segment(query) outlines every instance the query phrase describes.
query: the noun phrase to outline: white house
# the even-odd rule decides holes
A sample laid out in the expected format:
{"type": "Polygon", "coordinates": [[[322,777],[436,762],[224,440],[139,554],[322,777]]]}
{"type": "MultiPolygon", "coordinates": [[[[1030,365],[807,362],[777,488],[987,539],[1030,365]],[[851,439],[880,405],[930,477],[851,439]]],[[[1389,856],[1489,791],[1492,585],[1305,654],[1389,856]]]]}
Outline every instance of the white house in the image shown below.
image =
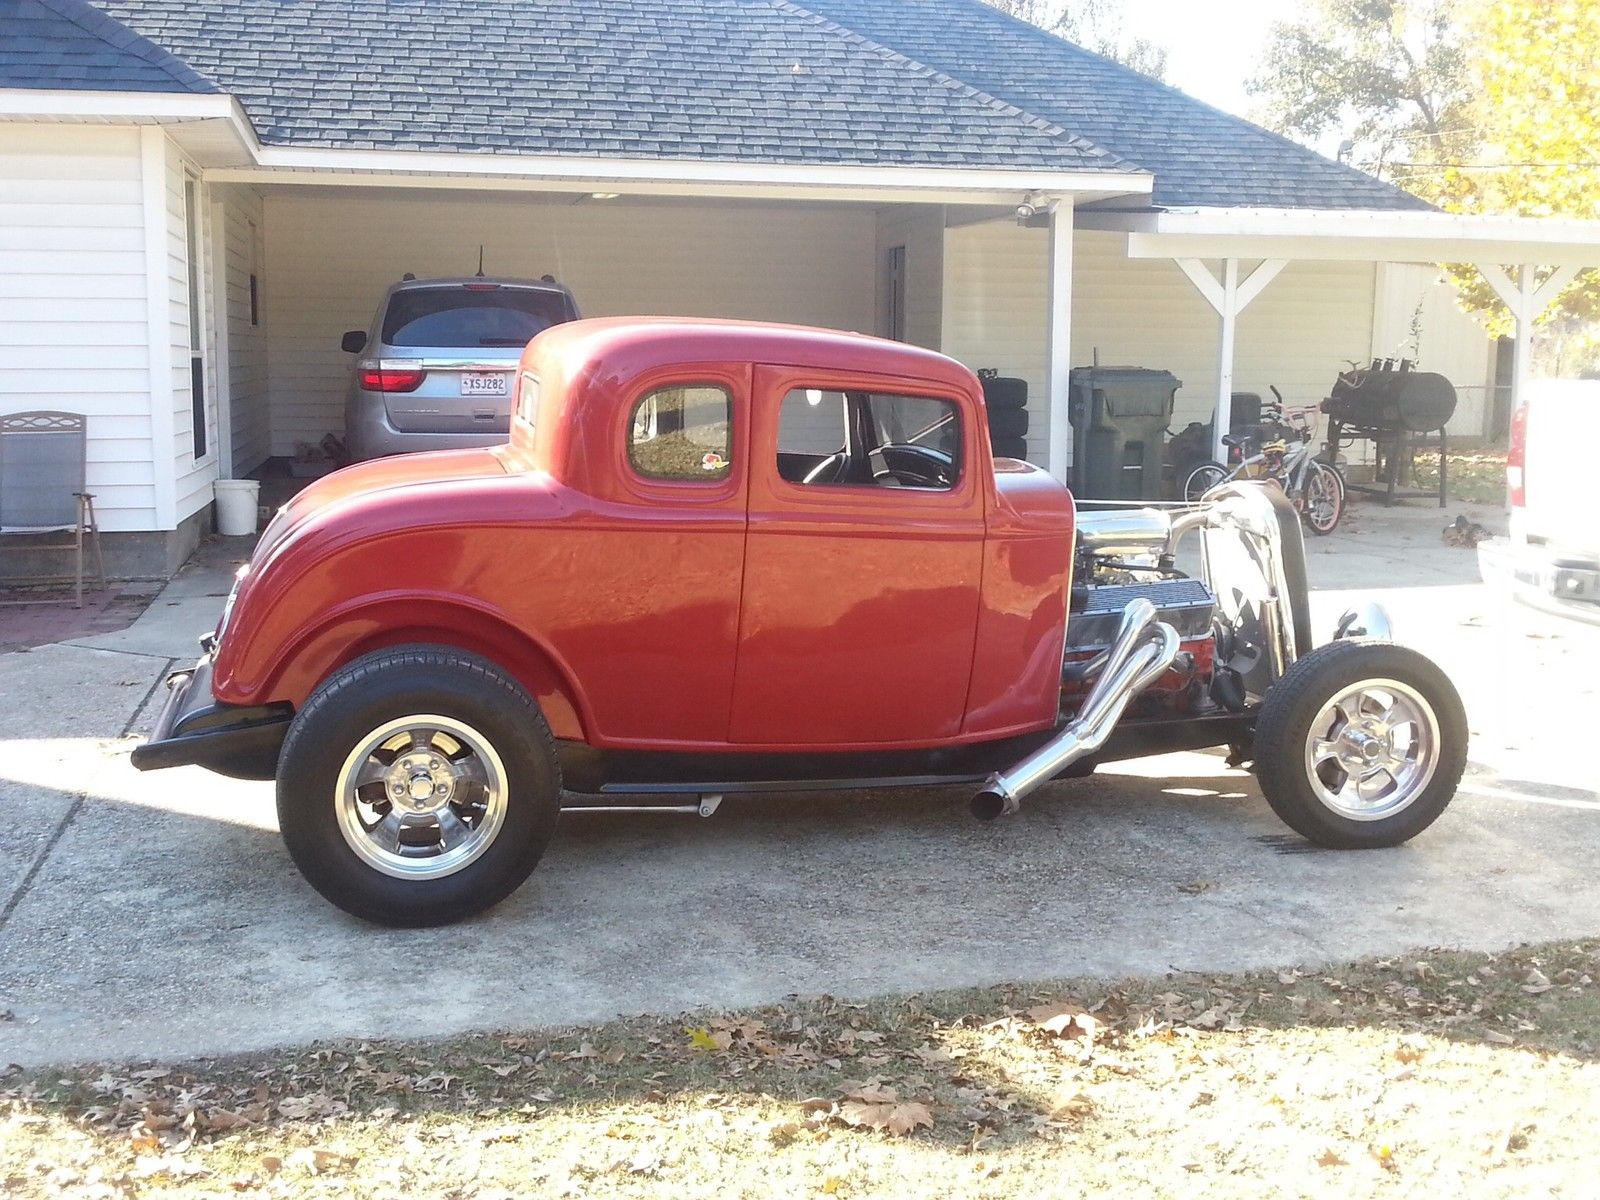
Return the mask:
{"type": "Polygon", "coordinates": [[[342,426],[343,329],[365,327],[384,288],[401,276],[469,273],[482,249],[491,274],[559,276],[589,314],[669,313],[783,320],[897,335],[1031,383],[1030,456],[1060,473],[1068,466],[1067,369],[1093,360],[1168,368],[1183,380],[1177,420],[1204,418],[1230,390],[1279,386],[1292,402],[1315,403],[1347,362],[1402,353],[1450,376],[1464,392],[1454,427],[1479,434],[1491,418],[1492,348],[1426,263],[1485,263],[1526,326],[1552,290],[1533,271],[1600,262],[1595,224],[1457,217],[970,0],[522,0],[5,0],[0,5],[0,412],[55,407],[89,415],[89,472],[115,573],[157,575],[176,569],[208,526],[214,480],[240,475],[342,426]]]}

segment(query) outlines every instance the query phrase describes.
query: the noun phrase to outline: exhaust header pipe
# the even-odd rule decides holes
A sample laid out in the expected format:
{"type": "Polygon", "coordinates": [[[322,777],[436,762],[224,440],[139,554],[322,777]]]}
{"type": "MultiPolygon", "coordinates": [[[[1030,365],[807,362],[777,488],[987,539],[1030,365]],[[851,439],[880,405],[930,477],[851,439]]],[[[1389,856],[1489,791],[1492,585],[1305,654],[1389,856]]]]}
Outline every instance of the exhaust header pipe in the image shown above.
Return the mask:
{"type": "Polygon", "coordinates": [[[1138,599],[1125,606],[1118,632],[1096,682],[1077,714],[1056,736],[1006,772],[992,774],[970,803],[975,818],[986,821],[1015,813],[1026,796],[1073,763],[1101,747],[1131,700],[1171,668],[1180,648],[1180,639],[1171,626],[1156,619],[1157,609],[1148,599],[1138,599]]]}

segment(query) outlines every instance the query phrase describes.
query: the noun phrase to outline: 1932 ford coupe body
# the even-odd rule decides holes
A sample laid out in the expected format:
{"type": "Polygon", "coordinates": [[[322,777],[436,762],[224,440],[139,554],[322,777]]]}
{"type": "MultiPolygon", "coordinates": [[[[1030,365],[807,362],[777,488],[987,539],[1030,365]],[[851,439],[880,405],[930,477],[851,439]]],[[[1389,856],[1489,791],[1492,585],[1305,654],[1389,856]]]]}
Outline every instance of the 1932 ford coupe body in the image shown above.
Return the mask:
{"type": "Polygon", "coordinates": [[[1298,520],[1280,494],[1253,484],[1223,485],[1197,505],[1079,513],[1067,489],[1040,469],[991,456],[981,383],[964,367],[936,353],[856,335],[764,325],[648,319],[573,322],[538,335],[522,357],[508,445],[367,462],[314,483],[279,512],[261,537],[196,668],[176,674],[152,739],[133,753],[141,769],[192,763],[244,778],[276,779],[281,830],[297,866],[334,903],[376,922],[430,925],[488,907],[516,888],[540,858],[562,808],[710,812],[727,792],[971,783],[976,816],[1008,814],[1041,783],[1116,758],[1217,745],[1254,764],[1268,802],[1300,834],[1339,847],[1395,845],[1430,825],[1452,797],[1466,759],[1466,721],[1450,681],[1420,654],[1364,635],[1385,633],[1379,611],[1349,613],[1332,644],[1313,650],[1298,520]],[[1200,569],[1179,571],[1180,543],[1192,531],[1200,541],[1200,569]]]}

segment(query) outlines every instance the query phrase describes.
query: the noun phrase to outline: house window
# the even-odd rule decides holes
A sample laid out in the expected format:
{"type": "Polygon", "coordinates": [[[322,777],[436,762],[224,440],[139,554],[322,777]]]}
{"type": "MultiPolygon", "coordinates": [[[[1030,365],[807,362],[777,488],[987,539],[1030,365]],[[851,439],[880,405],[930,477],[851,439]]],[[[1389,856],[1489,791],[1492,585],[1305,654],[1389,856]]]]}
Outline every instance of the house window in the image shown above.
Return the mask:
{"type": "Polygon", "coordinates": [[[186,172],[184,182],[184,212],[187,271],[193,457],[197,460],[205,457],[209,443],[205,386],[205,366],[203,352],[202,270],[197,179],[186,172]]]}
{"type": "Polygon", "coordinates": [[[906,246],[898,245],[889,248],[886,253],[884,268],[885,274],[885,336],[896,341],[906,341],[906,246]]]}
{"type": "Polygon", "coordinates": [[[722,481],[730,475],[732,398],[724,388],[714,385],[676,385],[651,391],[635,405],[630,417],[628,452],[631,465],[638,474],[649,479],[700,483],[722,481]]]}
{"type": "Polygon", "coordinates": [[[788,482],[818,486],[847,485],[951,491],[960,477],[962,462],[961,422],[958,407],[950,401],[922,396],[798,388],[785,395],[779,413],[777,464],[779,475],[788,482]]]}
{"type": "Polygon", "coordinates": [[[260,326],[259,280],[261,253],[259,229],[255,222],[247,220],[248,234],[250,245],[250,266],[248,281],[250,324],[254,327],[260,326]]]}

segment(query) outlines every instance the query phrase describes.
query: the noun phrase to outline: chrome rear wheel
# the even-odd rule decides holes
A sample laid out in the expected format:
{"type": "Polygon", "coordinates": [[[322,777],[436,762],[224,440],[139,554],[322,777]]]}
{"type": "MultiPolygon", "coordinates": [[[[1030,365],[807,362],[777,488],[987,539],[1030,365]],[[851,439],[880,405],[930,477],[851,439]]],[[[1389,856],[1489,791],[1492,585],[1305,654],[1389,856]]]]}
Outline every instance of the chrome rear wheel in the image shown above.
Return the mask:
{"type": "Polygon", "coordinates": [[[357,659],[324,681],[294,718],[276,766],[279,825],[291,857],[309,882],[331,902],[362,919],[398,926],[437,926],[487,909],[513,892],[536,866],[560,817],[561,774],[553,738],[538,706],[520,683],[492,661],[451,647],[420,645],[380,650],[357,659]]]}
{"type": "Polygon", "coordinates": [[[335,787],[339,828],[351,850],[375,870],[401,879],[439,879],[465,868],[489,848],[505,822],[508,792],[505,766],[485,735],[465,723],[446,716],[421,714],[393,719],[371,732],[346,758],[335,787]]]}

